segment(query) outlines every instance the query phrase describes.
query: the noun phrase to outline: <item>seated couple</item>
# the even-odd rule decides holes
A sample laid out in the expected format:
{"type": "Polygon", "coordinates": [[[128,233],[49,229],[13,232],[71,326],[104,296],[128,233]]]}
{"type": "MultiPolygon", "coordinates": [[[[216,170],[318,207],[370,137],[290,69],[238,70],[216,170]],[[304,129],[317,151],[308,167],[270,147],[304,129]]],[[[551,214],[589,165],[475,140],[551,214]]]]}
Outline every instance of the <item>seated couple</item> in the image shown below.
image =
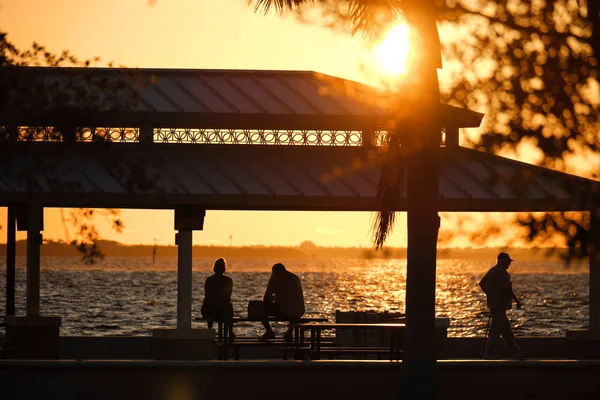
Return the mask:
{"type": "MultiPolygon", "coordinates": [[[[263,298],[265,307],[262,323],[266,330],[259,340],[275,339],[275,335],[267,317],[273,316],[280,320],[291,321],[284,336],[285,340],[291,340],[293,335],[291,323],[301,318],[304,314],[305,310],[303,292],[300,280],[298,276],[286,270],[284,264],[278,263],[272,266],[272,274],[270,278],[263,298]]],[[[226,270],[226,261],[222,258],[215,261],[213,270],[215,274],[207,278],[205,284],[205,295],[201,311],[203,317],[207,320],[208,328],[212,329],[213,321],[221,321],[227,323],[233,319],[233,307],[231,303],[231,296],[233,288],[233,281],[224,274],[226,270]]],[[[227,324],[230,329],[229,333],[230,339],[234,337],[232,330],[232,324],[227,324]]]]}

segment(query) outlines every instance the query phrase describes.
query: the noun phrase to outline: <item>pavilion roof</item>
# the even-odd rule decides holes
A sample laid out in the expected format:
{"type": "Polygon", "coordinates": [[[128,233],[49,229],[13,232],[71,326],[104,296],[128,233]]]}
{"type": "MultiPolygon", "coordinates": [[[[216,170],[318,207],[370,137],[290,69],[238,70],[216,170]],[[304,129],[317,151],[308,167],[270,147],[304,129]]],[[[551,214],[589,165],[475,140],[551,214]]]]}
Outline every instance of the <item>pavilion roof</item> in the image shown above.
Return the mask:
{"type": "MultiPolygon", "coordinates": [[[[129,102],[110,108],[108,99],[105,110],[60,112],[50,109],[23,110],[11,113],[2,124],[24,126],[50,126],[72,124],[77,126],[134,127],[148,126],[155,128],[284,129],[318,129],[341,130],[386,129],[389,125],[388,92],[363,84],[311,71],[251,70],[164,69],[125,70],[101,68],[28,68],[29,72],[47,87],[55,88],[78,80],[74,105],[85,87],[84,81],[94,82],[101,88],[103,80],[110,79],[137,87],[140,94],[134,103],[129,102]]],[[[441,105],[442,127],[478,127],[481,121],[482,114],[448,105],[441,105]]],[[[106,94],[107,98],[124,89],[113,82],[106,94]]]]}
{"type": "MultiPolygon", "coordinates": [[[[378,207],[376,197],[380,167],[377,149],[360,146],[305,146],[132,143],[79,143],[70,145],[59,143],[17,143],[0,146],[0,167],[5,172],[0,175],[0,204],[25,203],[34,198],[46,206],[65,207],[97,207],[171,209],[178,205],[196,205],[208,209],[235,210],[293,210],[376,211],[378,207]]],[[[578,197],[597,182],[469,149],[441,148],[440,211],[532,211],[585,210],[578,197]]],[[[406,211],[406,202],[402,200],[396,209],[406,211]]]]}

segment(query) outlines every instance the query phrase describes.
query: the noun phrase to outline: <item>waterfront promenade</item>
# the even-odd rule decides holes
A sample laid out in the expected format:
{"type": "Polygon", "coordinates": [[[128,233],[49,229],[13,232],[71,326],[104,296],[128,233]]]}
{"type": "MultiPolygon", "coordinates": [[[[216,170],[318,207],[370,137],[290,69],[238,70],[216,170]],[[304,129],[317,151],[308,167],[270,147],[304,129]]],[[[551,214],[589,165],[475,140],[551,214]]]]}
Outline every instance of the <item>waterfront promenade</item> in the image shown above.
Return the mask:
{"type": "MultiPolygon", "coordinates": [[[[363,399],[373,397],[380,399],[396,399],[401,388],[402,362],[380,361],[240,361],[236,362],[204,361],[16,361],[0,360],[0,382],[3,398],[24,399],[181,399],[244,399],[284,397],[294,399],[363,399]]],[[[445,360],[438,363],[438,398],[447,399],[594,399],[600,392],[600,382],[597,378],[600,368],[600,361],[562,360],[493,361],[467,360],[445,360]]]]}
{"type": "MultiPolygon", "coordinates": [[[[362,360],[283,361],[276,345],[242,350],[242,361],[169,361],[152,359],[152,337],[60,337],[60,360],[0,360],[0,382],[3,398],[26,399],[203,399],[207,398],[230,399],[251,399],[263,396],[311,399],[364,399],[375,395],[379,399],[398,398],[402,376],[402,361],[362,360]]],[[[531,356],[525,360],[478,360],[484,337],[473,338],[447,338],[446,359],[438,361],[438,374],[439,398],[460,399],[583,399],[594,398],[600,391],[600,381],[596,378],[600,370],[600,360],[586,360],[569,358],[572,345],[565,337],[518,337],[519,343],[531,356]]],[[[593,347],[588,347],[589,355],[593,354],[593,347]]]]}

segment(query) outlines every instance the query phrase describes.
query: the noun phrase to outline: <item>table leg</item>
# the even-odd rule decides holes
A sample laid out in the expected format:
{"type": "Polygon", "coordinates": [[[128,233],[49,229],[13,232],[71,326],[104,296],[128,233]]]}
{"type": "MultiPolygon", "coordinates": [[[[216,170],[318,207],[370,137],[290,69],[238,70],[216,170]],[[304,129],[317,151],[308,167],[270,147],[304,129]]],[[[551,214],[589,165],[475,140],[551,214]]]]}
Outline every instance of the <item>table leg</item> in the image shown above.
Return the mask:
{"type": "Polygon", "coordinates": [[[314,359],[319,360],[320,358],[320,349],[321,335],[321,331],[319,328],[316,333],[316,358],[314,359]]]}
{"type": "Polygon", "coordinates": [[[392,343],[394,351],[392,355],[394,360],[400,360],[401,350],[400,337],[401,337],[399,329],[393,329],[392,332],[393,333],[391,336],[393,343],[392,343]]]}
{"type": "Polygon", "coordinates": [[[395,334],[393,329],[391,329],[390,332],[390,360],[393,360],[394,358],[395,346],[395,334]]]}
{"type": "Polygon", "coordinates": [[[228,360],[228,356],[229,352],[228,353],[229,338],[228,325],[223,322],[220,321],[219,324],[220,328],[219,329],[224,332],[223,333],[223,340],[224,360],[228,360]]]}
{"type": "Polygon", "coordinates": [[[297,360],[302,360],[304,359],[301,347],[301,344],[303,340],[300,335],[303,335],[303,329],[301,328],[297,325],[295,325],[294,328],[294,359],[297,360]]]}
{"type": "Polygon", "coordinates": [[[311,328],[310,341],[310,352],[309,356],[311,360],[314,359],[315,355],[316,347],[316,330],[315,328],[311,328]]]}
{"type": "Polygon", "coordinates": [[[219,360],[223,360],[223,337],[222,326],[220,321],[218,321],[217,324],[217,336],[218,352],[218,356],[219,360]]]}

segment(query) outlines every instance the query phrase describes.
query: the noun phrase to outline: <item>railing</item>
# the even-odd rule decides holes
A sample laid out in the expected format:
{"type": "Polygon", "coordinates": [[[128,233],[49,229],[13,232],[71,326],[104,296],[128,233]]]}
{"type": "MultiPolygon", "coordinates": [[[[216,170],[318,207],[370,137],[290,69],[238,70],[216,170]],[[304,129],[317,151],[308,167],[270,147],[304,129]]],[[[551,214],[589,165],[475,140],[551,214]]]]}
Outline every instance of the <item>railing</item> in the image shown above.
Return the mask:
{"type": "MultiPolygon", "coordinates": [[[[0,127],[0,142],[61,142],[65,141],[64,133],[57,127],[31,127],[21,126],[16,129],[11,129],[8,127],[0,127]]],[[[140,142],[140,130],[137,128],[113,127],[102,127],[100,128],[77,128],[76,133],[76,141],[81,142],[140,142]]]]}
{"type": "MultiPolygon", "coordinates": [[[[78,142],[99,143],[136,143],[143,142],[173,144],[266,145],[332,146],[381,146],[388,142],[389,131],[373,131],[369,132],[355,131],[315,130],[283,130],[215,129],[161,128],[148,129],[146,138],[142,129],[135,127],[80,127],[75,129],[74,141],[78,142]]],[[[21,126],[15,129],[5,126],[0,126],[0,142],[61,142],[66,141],[65,134],[56,127],[33,127],[21,126]]],[[[446,146],[446,133],[443,128],[441,135],[441,146],[446,146]]]]}
{"type": "Polygon", "coordinates": [[[210,144],[233,144],[256,145],[298,145],[321,146],[362,146],[362,135],[360,131],[289,130],[247,130],[225,129],[182,129],[172,128],[168,129],[160,128],[154,130],[153,141],[161,143],[187,143],[210,144]]]}

